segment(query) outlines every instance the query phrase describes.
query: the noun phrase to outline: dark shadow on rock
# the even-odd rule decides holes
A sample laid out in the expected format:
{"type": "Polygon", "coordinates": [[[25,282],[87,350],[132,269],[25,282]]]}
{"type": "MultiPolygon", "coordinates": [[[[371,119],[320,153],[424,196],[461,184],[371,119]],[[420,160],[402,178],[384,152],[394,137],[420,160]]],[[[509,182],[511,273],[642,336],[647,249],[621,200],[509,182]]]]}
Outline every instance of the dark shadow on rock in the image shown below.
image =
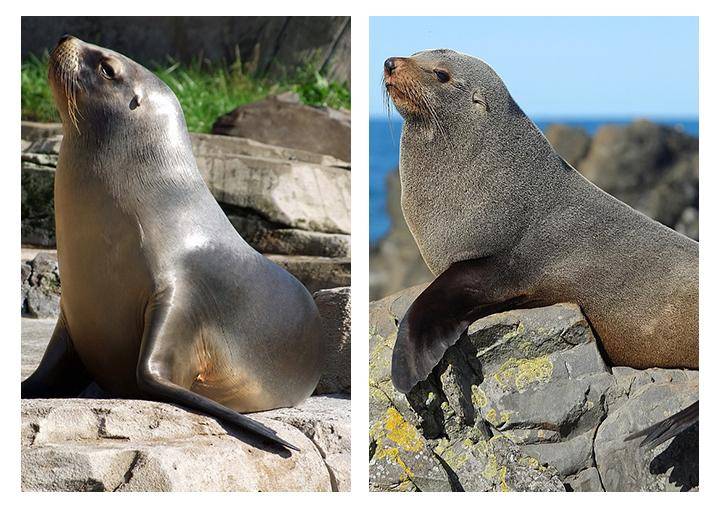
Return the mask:
{"type": "Polygon", "coordinates": [[[672,469],[668,479],[682,491],[688,491],[699,486],[699,425],[695,424],[675,437],[665,450],[656,456],[650,463],[649,469],[652,474],[663,474],[672,469]]]}
{"type": "Polygon", "coordinates": [[[433,453],[435,457],[440,464],[447,475],[452,492],[463,492],[465,491],[455,471],[446,463],[442,457],[434,453],[433,453]]]}

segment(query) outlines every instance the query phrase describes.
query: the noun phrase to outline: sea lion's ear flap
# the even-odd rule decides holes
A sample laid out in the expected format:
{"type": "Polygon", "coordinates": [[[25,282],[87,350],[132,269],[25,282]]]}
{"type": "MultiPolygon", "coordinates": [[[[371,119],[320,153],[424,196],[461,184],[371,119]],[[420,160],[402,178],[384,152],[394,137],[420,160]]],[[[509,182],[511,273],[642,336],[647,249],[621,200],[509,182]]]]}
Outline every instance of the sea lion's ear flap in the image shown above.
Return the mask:
{"type": "Polygon", "coordinates": [[[511,308],[522,302],[522,298],[509,296],[502,292],[489,274],[493,270],[481,259],[454,263],[433,281],[414,301],[400,323],[392,355],[391,376],[395,388],[402,393],[408,393],[416,384],[425,379],[440,361],[448,347],[456,343],[473,321],[492,313],[511,308]]]}
{"type": "Polygon", "coordinates": [[[488,112],[488,107],[487,102],[485,98],[480,89],[475,89],[472,94],[472,98],[473,104],[484,112],[488,112]]]}
{"type": "Polygon", "coordinates": [[[143,98],[143,93],[140,89],[136,89],[133,91],[134,95],[130,102],[129,107],[132,110],[134,110],[140,106],[142,102],[143,98]]]}

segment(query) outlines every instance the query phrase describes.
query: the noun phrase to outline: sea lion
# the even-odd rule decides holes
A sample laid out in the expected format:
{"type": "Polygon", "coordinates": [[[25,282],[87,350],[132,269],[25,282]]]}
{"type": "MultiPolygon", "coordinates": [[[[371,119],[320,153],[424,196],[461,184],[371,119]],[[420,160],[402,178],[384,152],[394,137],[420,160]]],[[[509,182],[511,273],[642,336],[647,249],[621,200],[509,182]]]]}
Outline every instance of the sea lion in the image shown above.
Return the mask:
{"type": "MultiPolygon", "coordinates": [[[[384,62],[384,81],[388,95],[404,119],[400,148],[401,207],[425,263],[437,277],[414,302],[400,323],[392,360],[392,379],[396,388],[405,394],[428,375],[450,345],[454,344],[473,321],[497,311],[575,301],[589,320],[611,364],[641,369],[651,367],[698,368],[698,243],[649,218],[594,186],[559,156],[541,132],[513,100],[502,80],[488,64],[474,57],[449,50],[422,51],[408,58],[390,58],[384,62]]],[[[677,416],[683,424],[697,419],[697,406],[677,416]]]]}
{"type": "Polygon", "coordinates": [[[319,313],[311,296],[296,278],[252,249],[237,233],[209,191],[198,170],[182,111],[173,92],[156,75],[121,54],[65,35],[53,51],[49,63],[49,80],[64,130],[55,179],[55,203],[58,258],[62,281],[59,319],[39,368],[22,383],[22,398],[76,396],[92,379],[113,396],[167,401],[198,410],[294,449],[270,429],[238,412],[253,412],[296,405],[311,394],[319,380],[321,336],[319,313]]]}

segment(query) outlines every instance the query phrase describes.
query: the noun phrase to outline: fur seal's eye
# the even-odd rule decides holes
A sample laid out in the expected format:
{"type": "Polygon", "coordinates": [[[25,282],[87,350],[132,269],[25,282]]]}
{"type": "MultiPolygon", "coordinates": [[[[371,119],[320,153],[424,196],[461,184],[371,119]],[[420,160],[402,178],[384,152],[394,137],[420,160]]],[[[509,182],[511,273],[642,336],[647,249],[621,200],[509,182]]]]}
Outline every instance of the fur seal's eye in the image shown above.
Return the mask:
{"type": "Polygon", "coordinates": [[[104,78],[112,81],[115,77],[115,71],[113,67],[106,61],[101,61],[100,66],[100,71],[104,78]]]}
{"type": "Polygon", "coordinates": [[[449,82],[450,78],[449,74],[445,71],[444,70],[436,69],[434,72],[439,82],[444,83],[449,82]]]}

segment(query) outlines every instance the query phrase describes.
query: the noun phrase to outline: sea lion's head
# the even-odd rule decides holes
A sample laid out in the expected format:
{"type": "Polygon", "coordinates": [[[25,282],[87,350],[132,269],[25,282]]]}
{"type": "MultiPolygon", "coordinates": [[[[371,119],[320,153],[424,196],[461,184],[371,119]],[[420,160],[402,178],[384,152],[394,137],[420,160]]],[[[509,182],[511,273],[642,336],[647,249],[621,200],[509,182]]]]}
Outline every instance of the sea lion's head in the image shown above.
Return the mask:
{"type": "Polygon", "coordinates": [[[403,118],[417,126],[437,129],[442,132],[452,130],[453,126],[470,126],[481,127],[507,118],[508,113],[515,115],[519,110],[499,76],[489,65],[477,58],[446,49],[421,51],[409,57],[391,57],[384,62],[384,83],[388,95],[403,118]]]}
{"type": "Polygon", "coordinates": [[[80,134],[89,134],[98,138],[118,134],[130,126],[134,132],[148,136],[161,129],[165,137],[185,128],[183,113],[174,94],[160,79],[142,66],[117,52],[84,42],[72,36],[65,35],[61,38],[50,56],[48,74],[49,83],[67,135],[73,129],[80,134]]]}

